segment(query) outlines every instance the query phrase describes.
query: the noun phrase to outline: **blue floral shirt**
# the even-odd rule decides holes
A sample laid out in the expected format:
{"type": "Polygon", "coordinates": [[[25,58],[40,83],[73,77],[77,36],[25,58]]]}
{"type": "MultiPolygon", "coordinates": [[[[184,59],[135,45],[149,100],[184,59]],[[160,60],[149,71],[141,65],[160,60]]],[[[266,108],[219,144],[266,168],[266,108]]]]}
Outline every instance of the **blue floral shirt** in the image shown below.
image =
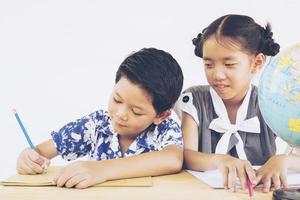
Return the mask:
{"type": "MultiPolygon", "coordinates": [[[[57,149],[62,158],[69,161],[81,157],[88,155],[90,160],[100,160],[113,159],[123,157],[118,139],[118,134],[114,132],[111,125],[111,121],[108,115],[107,111],[100,110],[68,124],[63,127],[57,132],[52,132],[51,134],[57,149]]],[[[183,143],[181,130],[178,124],[170,118],[168,118],[152,129],[153,130],[147,129],[138,136],[123,155],[125,157],[153,151],[157,151],[161,150],[168,145],[173,144],[182,147],[183,143]]]]}

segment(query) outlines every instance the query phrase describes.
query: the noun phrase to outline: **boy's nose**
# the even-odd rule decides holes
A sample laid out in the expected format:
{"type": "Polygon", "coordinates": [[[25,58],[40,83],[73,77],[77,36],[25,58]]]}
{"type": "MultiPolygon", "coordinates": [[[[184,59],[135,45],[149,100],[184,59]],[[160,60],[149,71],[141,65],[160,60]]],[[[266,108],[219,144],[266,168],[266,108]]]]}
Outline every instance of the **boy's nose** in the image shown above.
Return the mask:
{"type": "Polygon", "coordinates": [[[128,119],[127,113],[122,109],[121,109],[116,112],[116,116],[123,121],[127,121],[128,119]]]}

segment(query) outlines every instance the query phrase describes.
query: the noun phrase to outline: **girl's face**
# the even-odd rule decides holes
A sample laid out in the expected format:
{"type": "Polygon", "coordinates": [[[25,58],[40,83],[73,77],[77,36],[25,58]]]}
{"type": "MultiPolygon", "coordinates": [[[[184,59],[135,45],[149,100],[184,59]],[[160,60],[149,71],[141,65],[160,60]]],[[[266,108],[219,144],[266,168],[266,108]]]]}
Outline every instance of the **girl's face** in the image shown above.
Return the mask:
{"type": "MultiPolygon", "coordinates": [[[[203,60],[205,68],[205,73],[209,84],[225,102],[239,102],[243,99],[246,94],[251,80],[254,75],[262,66],[264,62],[264,58],[263,54],[254,55],[250,55],[241,50],[241,49],[238,45],[232,46],[227,45],[227,46],[219,44],[216,40],[215,36],[213,34],[204,42],[203,47],[203,60]]],[[[225,38],[223,41],[227,44],[226,41],[231,42],[225,38]]]]}
{"type": "Polygon", "coordinates": [[[122,77],[115,85],[109,101],[108,110],[114,130],[119,134],[130,138],[134,138],[147,128],[147,127],[153,123],[157,124],[161,122],[160,120],[161,118],[157,114],[152,104],[152,99],[148,93],[138,85],[131,82],[126,78],[122,77]]]}

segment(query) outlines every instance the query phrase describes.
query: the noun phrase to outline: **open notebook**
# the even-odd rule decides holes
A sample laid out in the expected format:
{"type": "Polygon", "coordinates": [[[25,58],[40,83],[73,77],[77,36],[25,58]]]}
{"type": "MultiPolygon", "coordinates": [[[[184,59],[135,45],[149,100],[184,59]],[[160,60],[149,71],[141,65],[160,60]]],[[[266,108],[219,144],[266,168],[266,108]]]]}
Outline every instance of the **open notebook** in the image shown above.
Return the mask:
{"type": "MultiPolygon", "coordinates": [[[[185,170],[189,173],[195,177],[208,185],[213,188],[223,188],[223,179],[222,174],[218,171],[220,170],[212,170],[204,172],[195,171],[191,170],[185,170]]],[[[290,171],[289,171],[287,175],[287,180],[290,188],[291,187],[300,187],[300,172],[290,171]]],[[[254,166],[253,168],[256,170],[261,166],[254,166]]],[[[240,183],[238,181],[238,187],[240,187],[240,183]]]]}
{"type": "MultiPolygon", "coordinates": [[[[52,181],[54,177],[59,171],[62,167],[56,166],[52,166],[48,168],[46,173],[35,175],[20,175],[18,174],[11,177],[5,180],[0,182],[0,185],[9,186],[55,186],[55,185],[52,181]]],[[[95,187],[151,187],[152,185],[152,178],[150,177],[143,177],[139,178],[136,178],[124,179],[109,181],[95,185],[95,187]]]]}

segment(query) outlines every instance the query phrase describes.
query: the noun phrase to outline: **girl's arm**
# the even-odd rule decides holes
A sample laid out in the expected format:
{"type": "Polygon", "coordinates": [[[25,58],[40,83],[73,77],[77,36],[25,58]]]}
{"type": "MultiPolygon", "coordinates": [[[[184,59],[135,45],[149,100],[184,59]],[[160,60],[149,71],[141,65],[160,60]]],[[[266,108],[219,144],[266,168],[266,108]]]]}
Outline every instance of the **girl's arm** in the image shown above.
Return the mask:
{"type": "Polygon", "coordinates": [[[296,155],[289,155],[289,159],[287,160],[289,160],[288,169],[293,170],[300,171],[300,155],[298,154],[296,155]]]}
{"type": "Polygon", "coordinates": [[[223,184],[225,189],[231,189],[231,191],[235,191],[236,183],[236,179],[239,178],[242,186],[242,189],[246,189],[247,185],[247,177],[249,177],[253,184],[255,181],[255,173],[249,161],[243,160],[238,159],[228,155],[218,154],[210,154],[206,153],[198,152],[199,137],[197,124],[189,114],[182,112],[182,127],[184,143],[184,164],[186,168],[199,171],[205,171],[215,169],[219,169],[223,176],[223,184]]]}
{"type": "Polygon", "coordinates": [[[176,173],[180,171],[182,167],[183,155],[182,149],[176,145],[169,145],[159,151],[150,152],[132,156],[109,160],[95,161],[81,161],[75,162],[62,169],[59,174],[55,177],[54,181],[59,187],[63,186],[68,187],[85,188],[95,184],[110,180],[135,177],[149,176],[153,176],[176,173]]]}
{"type": "Polygon", "coordinates": [[[272,184],[275,189],[279,189],[282,185],[282,187],[287,188],[288,187],[288,183],[286,178],[286,174],[288,170],[293,170],[300,171],[300,155],[296,153],[295,154],[289,155],[283,154],[275,155],[268,160],[257,172],[257,183],[260,182],[263,184],[263,192],[269,192],[272,186],[272,184]]]}
{"type": "Polygon", "coordinates": [[[184,164],[186,168],[199,171],[205,171],[215,169],[217,168],[216,161],[217,154],[210,154],[199,152],[198,151],[199,136],[198,131],[198,127],[196,123],[190,115],[184,112],[182,114],[182,128],[184,144],[184,164]]]}

